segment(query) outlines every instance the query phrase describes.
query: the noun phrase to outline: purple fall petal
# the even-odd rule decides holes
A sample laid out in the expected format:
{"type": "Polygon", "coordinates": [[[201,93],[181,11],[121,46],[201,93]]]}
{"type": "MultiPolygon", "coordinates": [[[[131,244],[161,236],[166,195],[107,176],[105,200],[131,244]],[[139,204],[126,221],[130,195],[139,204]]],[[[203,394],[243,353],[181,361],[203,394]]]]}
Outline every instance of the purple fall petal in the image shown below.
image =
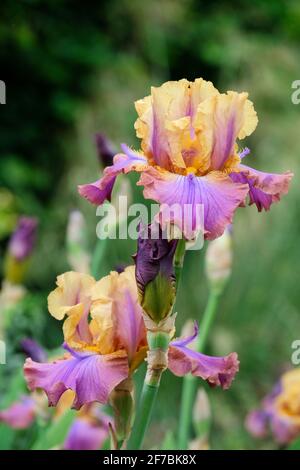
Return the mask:
{"type": "Polygon", "coordinates": [[[244,165],[238,165],[239,172],[234,172],[230,174],[230,178],[236,183],[246,183],[249,187],[249,204],[255,204],[259,212],[263,210],[269,210],[272,203],[280,201],[282,195],[286,194],[289,188],[289,184],[293,174],[289,172],[282,174],[267,173],[256,170],[244,165]]]}
{"type": "Polygon", "coordinates": [[[121,145],[125,153],[116,155],[113,160],[113,165],[105,168],[102,178],[92,183],[78,186],[78,190],[79,194],[89,200],[92,204],[101,205],[106,199],[110,200],[116,177],[121,173],[127,173],[131,171],[139,171],[147,165],[147,161],[145,157],[134,152],[124,144],[121,145]]]}
{"type": "Polygon", "coordinates": [[[32,390],[39,388],[43,389],[47,394],[49,402],[49,406],[55,406],[63,393],[69,389],[73,390],[76,396],[73,405],[74,409],[78,409],[84,404],[96,401],[103,403],[107,403],[109,395],[113,388],[128,376],[128,362],[126,353],[121,352],[105,355],[100,355],[92,353],[82,353],[73,351],[68,348],[67,349],[73,353],[70,357],[58,360],[51,363],[41,363],[33,362],[30,358],[25,361],[24,372],[28,387],[32,390]]]}
{"type": "Polygon", "coordinates": [[[192,350],[186,347],[190,343],[195,339],[198,333],[198,328],[196,322],[194,334],[186,338],[171,341],[168,355],[169,363],[169,368],[175,375],[182,376],[191,373],[195,376],[200,377],[208,382],[210,386],[220,386],[224,389],[228,389],[230,387],[231,383],[239,369],[239,363],[236,352],[224,357],[215,357],[206,355],[192,350]]]}

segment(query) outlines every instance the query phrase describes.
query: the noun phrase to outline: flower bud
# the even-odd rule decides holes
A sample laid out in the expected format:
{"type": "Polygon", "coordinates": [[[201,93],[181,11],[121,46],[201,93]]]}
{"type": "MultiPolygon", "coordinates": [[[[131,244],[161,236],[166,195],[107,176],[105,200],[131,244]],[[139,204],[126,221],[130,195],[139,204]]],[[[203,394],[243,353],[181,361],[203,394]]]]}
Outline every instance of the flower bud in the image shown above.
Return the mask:
{"type": "Polygon", "coordinates": [[[16,284],[20,284],[23,280],[27,267],[27,262],[33,250],[36,240],[36,235],[38,222],[35,218],[24,216],[20,218],[16,228],[9,242],[8,251],[5,262],[5,279],[10,282],[16,284]]]}
{"type": "Polygon", "coordinates": [[[67,253],[68,261],[72,269],[77,272],[86,273],[90,273],[90,256],[86,247],[87,243],[87,233],[85,221],[82,213],[78,210],[74,210],[70,212],[67,230],[67,253]]]}
{"type": "Polygon", "coordinates": [[[208,441],[210,427],[211,421],[211,410],[209,401],[208,396],[204,388],[200,388],[198,391],[195,402],[193,412],[193,425],[195,433],[195,439],[190,442],[189,448],[193,450],[204,450],[209,448],[208,441]]]}
{"type": "Polygon", "coordinates": [[[113,145],[110,141],[106,136],[105,134],[101,133],[96,133],[95,136],[95,140],[97,151],[99,161],[101,165],[102,166],[106,167],[107,166],[111,166],[113,163],[113,158],[117,152],[113,145]]]}
{"type": "Polygon", "coordinates": [[[231,274],[232,260],[232,240],[231,229],[226,229],[222,236],[210,242],[207,249],[205,262],[206,266],[206,274],[212,289],[219,291],[222,291],[225,285],[231,274]]]}
{"type": "Polygon", "coordinates": [[[26,356],[26,357],[30,357],[33,361],[38,362],[44,362],[47,360],[47,356],[45,350],[34,340],[30,338],[24,338],[23,340],[22,338],[20,345],[22,350],[26,356]]]}
{"type": "Polygon", "coordinates": [[[114,413],[114,432],[117,442],[122,443],[129,437],[131,430],[133,419],[134,408],[133,389],[133,385],[132,378],[130,377],[120,383],[112,392],[110,396],[110,403],[113,409],[114,413]]]}
{"type": "Polygon", "coordinates": [[[173,260],[177,244],[177,240],[169,241],[163,238],[161,228],[157,225],[152,224],[148,226],[140,228],[137,253],[134,258],[136,266],[136,278],[140,303],[146,315],[152,319],[157,325],[171,314],[176,294],[175,277],[173,264],[173,260]]]}

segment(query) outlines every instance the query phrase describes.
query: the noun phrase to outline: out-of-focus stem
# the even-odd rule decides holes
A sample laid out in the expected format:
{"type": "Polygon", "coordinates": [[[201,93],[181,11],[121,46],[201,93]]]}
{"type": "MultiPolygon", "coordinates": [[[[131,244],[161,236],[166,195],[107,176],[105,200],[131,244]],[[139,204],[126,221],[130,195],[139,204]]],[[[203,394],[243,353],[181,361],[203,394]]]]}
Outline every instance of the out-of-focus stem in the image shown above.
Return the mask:
{"type": "Polygon", "coordinates": [[[97,239],[97,240],[96,244],[91,263],[91,275],[97,279],[101,276],[101,264],[102,260],[103,260],[108,238],[104,238],[106,239],[97,239]]]}
{"type": "MultiPolygon", "coordinates": [[[[190,432],[192,417],[193,406],[195,398],[197,383],[196,378],[191,375],[186,375],[183,382],[183,387],[181,405],[179,424],[178,446],[180,450],[188,449],[187,448],[190,432]]],[[[196,343],[196,350],[199,352],[203,352],[207,342],[208,336],[214,320],[221,292],[220,290],[212,289],[210,293],[207,305],[204,314],[200,323],[198,339],[196,343]]]]}

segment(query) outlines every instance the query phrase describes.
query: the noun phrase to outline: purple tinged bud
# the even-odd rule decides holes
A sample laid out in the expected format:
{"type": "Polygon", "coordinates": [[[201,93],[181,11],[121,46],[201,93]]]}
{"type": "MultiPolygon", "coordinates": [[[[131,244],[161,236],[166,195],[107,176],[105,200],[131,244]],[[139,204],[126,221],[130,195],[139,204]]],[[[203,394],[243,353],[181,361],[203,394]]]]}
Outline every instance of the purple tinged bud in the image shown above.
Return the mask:
{"type": "Polygon", "coordinates": [[[138,289],[140,303],[145,312],[154,322],[158,323],[170,315],[174,304],[176,291],[175,286],[175,275],[174,271],[173,260],[178,240],[174,240],[168,241],[168,239],[163,237],[163,233],[159,225],[153,224],[140,228],[137,253],[134,257],[136,266],[136,278],[138,289]]]}
{"type": "Polygon", "coordinates": [[[95,136],[95,140],[98,156],[99,161],[101,165],[105,167],[107,166],[111,166],[113,163],[113,158],[117,152],[116,151],[113,145],[109,139],[102,133],[96,133],[95,136]]]}
{"type": "Polygon", "coordinates": [[[18,261],[20,262],[29,257],[34,247],[36,240],[36,235],[38,223],[37,219],[32,217],[28,217],[22,216],[19,220],[17,227],[11,238],[9,245],[9,254],[18,261]]]}
{"type": "Polygon", "coordinates": [[[33,361],[41,363],[46,361],[47,359],[47,355],[43,348],[34,340],[29,338],[24,338],[21,342],[21,348],[27,357],[30,357],[33,361]]]}

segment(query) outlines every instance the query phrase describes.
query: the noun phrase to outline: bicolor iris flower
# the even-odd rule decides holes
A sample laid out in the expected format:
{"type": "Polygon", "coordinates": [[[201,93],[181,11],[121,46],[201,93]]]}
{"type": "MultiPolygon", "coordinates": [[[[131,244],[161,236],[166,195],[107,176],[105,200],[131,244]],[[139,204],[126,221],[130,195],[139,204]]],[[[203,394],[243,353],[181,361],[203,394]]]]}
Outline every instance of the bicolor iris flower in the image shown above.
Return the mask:
{"type": "Polygon", "coordinates": [[[217,238],[232,221],[234,213],[238,206],[244,206],[248,194],[250,204],[256,204],[259,211],[263,209],[268,210],[273,202],[279,201],[281,196],[287,192],[292,173],[276,174],[260,172],[241,163],[250,150],[240,148],[240,141],[251,134],[255,130],[258,120],[252,102],[248,100],[248,94],[231,91],[220,93],[211,83],[200,78],[192,82],[185,80],[166,82],[161,87],[151,87],[151,94],[135,103],[138,116],[135,126],[137,136],[141,141],[141,150],[135,151],[122,144],[123,153],[115,155],[113,165],[105,169],[102,178],[92,183],[79,186],[79,193],[93,204],[100,205],[105,199],[109,200],[117,175],[134,171],[142,173],[138,184],[144,187],[144,197],[160,203],[159,221],[163,224],[175,224],[183,233],[186,239],[193,239],[201,229],[207,239],[217,238]]]}
{"type": "Polygon", "coordinates": [[[40,388],[44,389],[48,397],[50,406],[55,406],[63,393],[70,388],[75,393],[74,408],[79,409],[83,404],[97,401],[101,403],[106,403],[112,390],[122,381],[128,377],[144,359],[146,352],[145,329],[142,316],[141,308],[137,300],[137,293],[134,275],[134,269],[128,267],[122,274],[114,272],[97,282],[90,275],[73,272],[68,272],[56,278],[58,287],[48,296],[48,305],[49,311],[57,320],[62,320],[66,317],[63,326],[64,337],[65,341],[63,346],[66,351],[64,357],[51,363],[38,363],[27,358],[24,368],[26,380],[30,389],[40,388]]]}
{"type": "MultiPolygon", "coordinates": [[[[114,272],[97,282],[90,276],[81,273],[69,272],[58,277],[57,282],[58,287],[48,296],[48,305],[50,313],[59,320],[65,319],[63,326],[65,355],[61,359],[48,363],[39,363],[27,358],[24,368],[25,378],[30,389],[42,389],[46,392],[50,406],[56,406],[62,394],[67,390],[72,390],[75,395],[73,407],[79,409],[82,405],[93,402],[107,403],[111,393],[118,385],[132,374],[145,358],[148,349],[142,309],[139,305],[134,266],[129,266],[120,274],[114,272]]],[[[229,387],[238,369],[237,353],[232,353],[225,357],[211,357],[193,351],[186,346],[196,338],[198,332],[196,327],[194,333],[191,337],[172,340],[168,351],[169,369],[176,375],[181,376],[190,373],[205,380],[212,386],[219,385],[225,389],[229,387]]]]}
{"type": "Polygon", "coordinates": [[[297,368],[283,374],[280,380],[275,386],[271,393],[265,397],[262,403],[261,409],[254,410],[247,415],[246,422],[246,427],[253,436],[259,438],[266,438],[270,430],[276,441],[281,444],[287,444],[300,435],[300,368],[297,368]]]}

